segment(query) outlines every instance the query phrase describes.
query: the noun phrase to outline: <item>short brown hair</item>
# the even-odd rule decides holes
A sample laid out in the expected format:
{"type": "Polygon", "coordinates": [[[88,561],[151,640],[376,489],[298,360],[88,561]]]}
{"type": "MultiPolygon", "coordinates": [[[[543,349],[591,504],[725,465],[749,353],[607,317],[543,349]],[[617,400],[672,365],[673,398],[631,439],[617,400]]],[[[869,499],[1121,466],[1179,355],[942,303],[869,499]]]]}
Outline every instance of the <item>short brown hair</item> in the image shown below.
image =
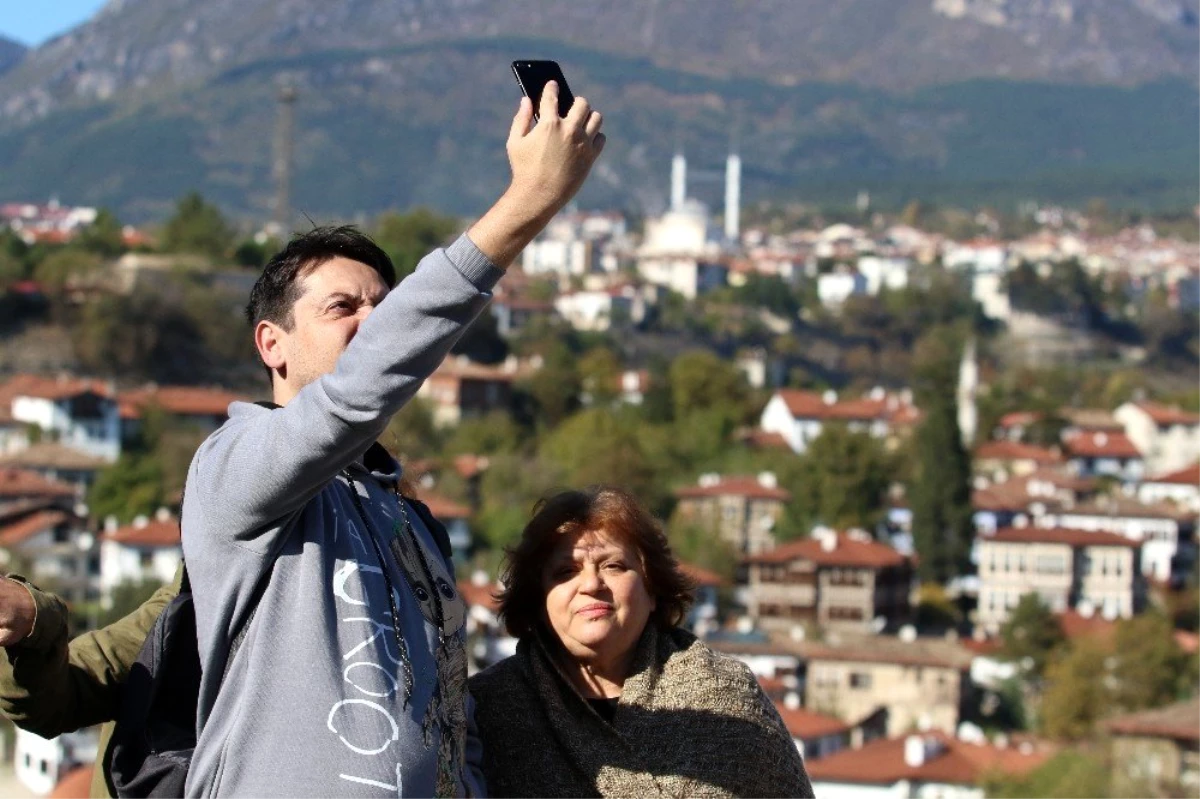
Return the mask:
{"type": "Polygon", "coordinates": [[[632,494],[620,488],[602,485],[561,492],[538,502],[518,544],[507,549],[501,577],[504,587],[499,596],[499,615],[510,635],[520,638],[545,628],[545,594],[542,581],[543,567],[562,535],[588,530],[603,530],[617,540],[634,548],[640,558],[647,591],[657,602],[649,621],[665,629],[677,625],[684,619],[692,601],[693,582],[683,574],[660,525],[632,494]]]}

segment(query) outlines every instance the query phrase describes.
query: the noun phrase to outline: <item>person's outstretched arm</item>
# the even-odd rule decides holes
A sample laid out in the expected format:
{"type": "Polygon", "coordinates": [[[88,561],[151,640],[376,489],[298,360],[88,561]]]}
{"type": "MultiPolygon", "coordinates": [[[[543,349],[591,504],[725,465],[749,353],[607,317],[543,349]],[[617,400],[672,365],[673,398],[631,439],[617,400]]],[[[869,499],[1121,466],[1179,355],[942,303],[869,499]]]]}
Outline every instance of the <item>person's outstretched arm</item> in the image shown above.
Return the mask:
{"type": "Polygon", "coordinates": [[[160,588],[133,613],[99,630],[89,632],[68,641],[68,615],[66,605],[54,595],[43,592],[18,577],[0,580],[0,680],[0,711],[20,728],[48,738],[95,724],[116,720],[121,685],[128,675],[155,620],[179,589],[181,570],[171,585],[160,588]]]}

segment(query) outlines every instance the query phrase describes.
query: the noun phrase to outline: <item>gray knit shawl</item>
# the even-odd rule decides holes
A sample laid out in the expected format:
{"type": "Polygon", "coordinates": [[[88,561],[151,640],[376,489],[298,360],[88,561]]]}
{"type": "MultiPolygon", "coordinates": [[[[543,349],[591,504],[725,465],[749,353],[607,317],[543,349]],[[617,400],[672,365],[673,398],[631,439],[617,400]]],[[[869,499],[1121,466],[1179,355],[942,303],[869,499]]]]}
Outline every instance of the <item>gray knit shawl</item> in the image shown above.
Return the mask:
{"type": "Polygon", "coordinates": [[[539,637],[520,640],[517,654],[474,676],[470,682],[484,755],[483,768],[490,795],[498,797],[810,797],[814,795],[799,753],[776,711],[745,664],[716,653],[684,630],[657,631],[651,622],[640,639],[612,723],[605,722],[571,685],[539,637]]]}

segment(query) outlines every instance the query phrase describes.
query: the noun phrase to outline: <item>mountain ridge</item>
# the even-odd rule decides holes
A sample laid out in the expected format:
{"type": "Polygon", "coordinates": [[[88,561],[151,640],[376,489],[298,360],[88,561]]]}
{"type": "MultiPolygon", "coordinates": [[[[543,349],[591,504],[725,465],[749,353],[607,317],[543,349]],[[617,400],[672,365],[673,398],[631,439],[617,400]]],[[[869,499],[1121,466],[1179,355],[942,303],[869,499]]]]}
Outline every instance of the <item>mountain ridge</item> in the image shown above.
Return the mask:
{"type": "MultiPolygon", "coordinates": [[[[717,171],[736,126],[743,155],[746,199],[846,199],[861,187],[892,203],[914,196],[989,201],[1102,197],[1163,204],[1192,204],[1198,102],[1187,65],[1195,63],[1197,46],[1177,41],[1195,29],[1194,0],[1123,0],[1108,4],[1103,25],[1093,5],[1056,0],[839,0],[821,11],[815,3],[617,2],[600,7],[565,4],[350,0],[327,9],[312,0],[213,0],[199,5],[180,0],[115,0],[89,23],[34,50],[0,79],[0,199],[29,199],[56,193],[65,201],[112,205],[134,219],[161,217],[179,194],[196,187],[236,214],[261,219],[268,213],[275,94],[283,81],[297,87],[295,206],[315,213],[348,216],[421,203],[464,214],[478,213],[504,183],[503,139],[517,96],[506,63],[514,58],[551,57],[562,61],[572,85],[606,111],[612,146],[580,202],[642,210],[663,206],[671,151],[683,146],[699,173],[717,171]],[[1058,80],[996,79],[995,57],[1038,29],[1041,43],[1088,24],[1105,34],[1084,56],[1066,48],[1058,56],[1075,64],[1131,62],[1149,40],[1174,42],[1121,77],[1132,86],[1066,80],[1087,70],[1049,70],[1019,59],[1006,62],[1058,80]],[[936,53],[927,77],[950,65],[954,81],[886,85],[868,80],[921,24],[932,27],[923,48],[936,51],[949,31],[972,39],[977,65],[962,71],[960,55],[936,53]],[[779,43],[808,24],[813,48],[799,56],[779,43]],[[744,28],[725,38],[730,8],[743,13],[744,28]],[[747,54],[743,65],[725,56],[740,48],[747,54]],[[884,54],[867,59],[873,42],[884,54]]],[[[695,180],[696,195],[719,204],[720,181],[695,180]]]]}

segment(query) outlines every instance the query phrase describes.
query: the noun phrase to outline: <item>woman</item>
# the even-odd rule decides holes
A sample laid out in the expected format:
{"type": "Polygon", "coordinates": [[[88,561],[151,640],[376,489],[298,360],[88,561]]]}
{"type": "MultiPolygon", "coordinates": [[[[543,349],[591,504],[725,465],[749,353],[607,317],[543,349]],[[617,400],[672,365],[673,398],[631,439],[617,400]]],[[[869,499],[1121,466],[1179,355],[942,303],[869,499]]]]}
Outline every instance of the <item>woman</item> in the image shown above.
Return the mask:
{"type": "Polygon", "coordinates": [[[490,794],[503,797],[594,796],[707,797],[730,796],[813,796],[801,758],[774,708],[744,664],[715,653],[678,625],[690,603],[690,585],[681,572],[657,523],[629,494],[612,487],[563,492],[539,504],[517,547],[509,551],[499,609],[508,631],[519,639],[517,654],[476,675],[470,682],[484,754],[483,767],[490,794]]]}

